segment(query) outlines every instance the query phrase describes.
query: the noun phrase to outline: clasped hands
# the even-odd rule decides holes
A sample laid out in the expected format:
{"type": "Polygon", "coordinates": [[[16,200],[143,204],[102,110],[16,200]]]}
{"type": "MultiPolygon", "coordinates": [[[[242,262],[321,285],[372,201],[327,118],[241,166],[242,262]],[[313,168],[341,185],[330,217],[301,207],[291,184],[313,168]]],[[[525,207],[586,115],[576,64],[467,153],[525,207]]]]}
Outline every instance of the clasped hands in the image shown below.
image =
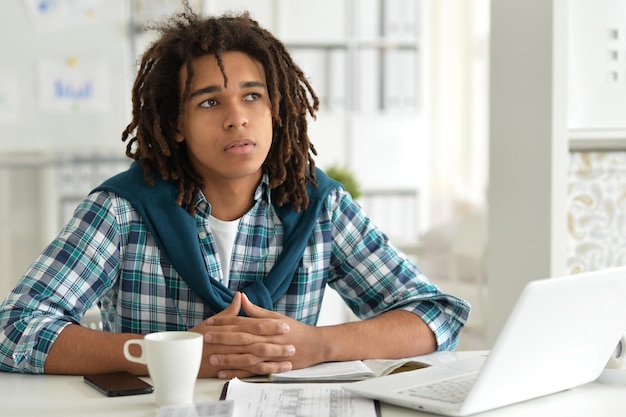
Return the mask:
{"type": "Polygon", "coordinates": [[[190,330],[204,335],[203,359],[199,375],[201,377],[217,377],[222,379],[243,378],[250,376],[284,372],[293,369],[305,367],[322,361],[319,336],[319,328],[301,323],[279,313],[266,310],[253,304],[244,293],[237,292],[228,308],[197,325],[190,330]],[[239,316],[241,309],[248,316],[239,316]]]}

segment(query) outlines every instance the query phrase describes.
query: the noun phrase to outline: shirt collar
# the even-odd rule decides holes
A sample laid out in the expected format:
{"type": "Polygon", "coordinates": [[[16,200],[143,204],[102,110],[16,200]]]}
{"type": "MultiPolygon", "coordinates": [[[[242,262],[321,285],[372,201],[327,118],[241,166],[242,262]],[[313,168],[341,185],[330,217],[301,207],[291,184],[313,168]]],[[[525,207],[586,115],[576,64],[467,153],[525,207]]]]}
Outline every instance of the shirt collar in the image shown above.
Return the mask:
{"type": "MultiPolygon", "coordinates": [[[[264,173],[259,184],[256,189],[254,195],[255,205],[264,200],[271,204],[271,191],[269,187],[269,175],[266,173],[264,173]]],[[[196,208],[197,212],[202,214],[203,216],[208,217],[210,214],[210,205],[206,198],[200,189],[196,202],[196,208]]]]}

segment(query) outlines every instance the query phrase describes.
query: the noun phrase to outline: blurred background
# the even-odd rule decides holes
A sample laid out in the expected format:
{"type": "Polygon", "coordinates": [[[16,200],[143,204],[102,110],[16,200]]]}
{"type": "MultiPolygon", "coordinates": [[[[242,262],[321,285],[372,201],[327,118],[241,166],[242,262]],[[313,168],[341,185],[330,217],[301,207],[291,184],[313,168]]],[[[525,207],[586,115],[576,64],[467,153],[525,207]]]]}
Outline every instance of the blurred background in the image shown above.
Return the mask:
{"type": "MultiPolygon", "coordinates": [[[[623,184],[626,92],[626,0],[383,0],[193,0],[189,3],[201,14],[248,10],[257,21],[280,38],[306,73],[321,100],[321,109],[309,132],[318,151],[317,164],[324,169],[341,171],[355,180],[359,190],[358,201],[395,244],[409,254],[432,281],[470,301],[475,308],[461,347],[482,349],[492,342],[523,284],[529,280],[623,264],[626,230],[622,212],[626,194],[623,184]]],[[[128,166],[120,134],[130,120],[130,91],[140,55],[155,35],[146,26],[182,9],[179,0],[16,0],[0,4],[0,297],[7,293],[37,254],[60,231],[77,204],[95,185],[128,166]]],[[[320,321],[324,324],[352,319],[332,292],[320,321]]]]}

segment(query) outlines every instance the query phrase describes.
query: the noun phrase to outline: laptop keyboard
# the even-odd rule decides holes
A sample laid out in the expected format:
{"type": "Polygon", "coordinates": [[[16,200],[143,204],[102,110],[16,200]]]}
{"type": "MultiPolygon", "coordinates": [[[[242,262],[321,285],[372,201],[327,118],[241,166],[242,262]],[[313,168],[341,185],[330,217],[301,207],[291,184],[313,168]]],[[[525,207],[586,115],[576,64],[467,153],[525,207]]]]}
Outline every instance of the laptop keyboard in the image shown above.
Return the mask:
{"type": "Polygon", "coordinates": [[[458,379],[444,380],[433,383],[400,390],[399,393],[402,394],[417,397],[426,398],[439,401],[451,403],[459,403],[463,402],[475,380],[477,375],[473,374],[458,379]]]}

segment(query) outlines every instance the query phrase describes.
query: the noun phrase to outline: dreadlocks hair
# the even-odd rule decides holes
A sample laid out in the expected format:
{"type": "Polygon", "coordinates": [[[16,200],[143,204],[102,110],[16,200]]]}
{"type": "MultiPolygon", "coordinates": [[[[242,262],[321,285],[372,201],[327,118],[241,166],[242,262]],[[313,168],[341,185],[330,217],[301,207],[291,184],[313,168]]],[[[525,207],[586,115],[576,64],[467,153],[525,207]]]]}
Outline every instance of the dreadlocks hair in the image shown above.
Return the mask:
{"type": "Polygon", "coordinates": [[[227,14],[217,17],[200,17],[186,7],[185,11],[158,24],[154,27],[161,35],[143,54],[132,92],[132,119],[122,134],[122,141],[127,142],[125,155],[139,162],[143,169],[145,181],[153,185],[153,174],[174,182],[178,189],[177,204],[183,207],[191,214],[195,214],[195,202],[202,186],[202,180],[192,167],[185,142],[179,143],[175,138],[184,116],[184,104],[189,96],[193,75],[193,59],[205,55],[215,55],[226,85],[228,81],[222,62],[222,54],[231,51],[244,52],[264,66],[271,107],[273,131],[272,143],[267,157],[263,164],[263,170],[269,174],[272,203],[281,206],[290,202],[296,212],[308,208],[309,200],[306,190],[307,181],[317,186],[313,156],[318,154],[307,134],[307,114],[314,118],[319,106],[319,99],[299,66],[295,64],[285,46],[269,32],[263,28],[245,12],[240,14],[227,14]],[[179,71],[184,65],[188,74],[184,91],[179,91],[179,71]]]}

